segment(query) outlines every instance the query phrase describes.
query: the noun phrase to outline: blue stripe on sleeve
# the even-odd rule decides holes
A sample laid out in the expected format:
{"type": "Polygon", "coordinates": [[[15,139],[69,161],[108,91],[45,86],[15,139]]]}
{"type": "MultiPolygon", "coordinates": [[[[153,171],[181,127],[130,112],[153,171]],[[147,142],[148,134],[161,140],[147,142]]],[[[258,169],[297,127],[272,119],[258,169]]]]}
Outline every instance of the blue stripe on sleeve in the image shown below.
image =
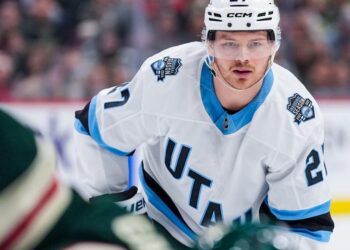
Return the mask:
{"type": "Polygon", "coordinates": [[[191,239],[196,242],[197,236],[197,235],[178,218],[167,206],[152,190],[147,184],[144,178],[142,167],[139,168],[140,172],[140,178],[142,185],[150,203],[162,213],[178,228],[186,235],[191,239]]]}
{"type": "Polygon", "coordinates": [[[102,147],[114,154],[120,156],[126,156],[130,154],[119,150],[112,147],[108,145],[103,141],[99,128],[96,115],[96,104],[97,98],[96,96],[91,100],[90,104],[89,113],[89,118],[88,123],[91,137],[102,147]]]}
{"type": "Polygon", "coordinates": [[[136,160],[135,161],[134,156],[129,156],[128,159],[128,188],[130,188],[137,185],[136,179],[136,175],[137,173],[135,164],[136,160]],[[135,172],[136,170],[136,174],[135,172]]]}
{"type": "Polygon", "coordinates": [[[329,242],[330,241],[330,237],[332,233],[333,232],[327,231],[311,231],[306,229],[300,228],[291,228],[290,230],[305,237],[307,237],[317,241],[325,242],[329,242]]]}
{"type": "Polygon", "coordinates": [[[298,210],[280,210],[269,206],[267,199],[265,199],[265,201],[268,205],[272,214],[281,220],[287,220],[285,221],[292,220],[300,220],[309,218],[321,215],[329,212],[330,210],[330,201],[328,201],[322,204],[308,209],[298,210]]]}

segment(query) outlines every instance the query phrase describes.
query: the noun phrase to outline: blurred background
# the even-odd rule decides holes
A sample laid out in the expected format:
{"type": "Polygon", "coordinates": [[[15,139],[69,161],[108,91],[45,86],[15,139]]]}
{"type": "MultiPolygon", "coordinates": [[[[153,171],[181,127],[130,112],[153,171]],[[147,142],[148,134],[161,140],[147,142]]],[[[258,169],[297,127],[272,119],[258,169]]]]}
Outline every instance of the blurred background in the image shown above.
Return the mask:
{"type": "MultiPolygon", "coordinates": [[[[82,1],[60,0],[5,0],[0,3],[0,100],[72,100],[89,98],[102,88],[129,80],[134,74],[145,58],[165,48],[194,40],[199,41],[203,23],[203,11],[209,0],[86,0],[82,1]]],[[[278,62],[295,73],[315,96],[340,97],[350,96],[350,2],[346,0],[277,0],[282,13],[281,27],[283,34],[282,46],[277,58],[278,62]]]]}
{"type": "MultiPolygon", "coordinates": [[[[1,0],[0,8],[0,107],[7,110],[24,122],[37,129],[55,143],[58,154],[59,172],[63,179],[70,183],[75,179],[73,135],[74,111],[82,108],[86,102],[100,90],[130,80],[147,57],[168,47],[192,41],[200,41],[203,24],[203,12],[209,0],[86,0],[82,1],[64,0],[1,0]]],[[[336,216],[336,232],[333,237],[331,249],[345,250],[350,242],[346,237],[350,223],[350,26],[350,0],[275,0],[281,11],[282,44],[276,60],[295,74],[318,100],[325,117],[326,145],[326,158],[333,199],[332,213],[336,216]]]]}

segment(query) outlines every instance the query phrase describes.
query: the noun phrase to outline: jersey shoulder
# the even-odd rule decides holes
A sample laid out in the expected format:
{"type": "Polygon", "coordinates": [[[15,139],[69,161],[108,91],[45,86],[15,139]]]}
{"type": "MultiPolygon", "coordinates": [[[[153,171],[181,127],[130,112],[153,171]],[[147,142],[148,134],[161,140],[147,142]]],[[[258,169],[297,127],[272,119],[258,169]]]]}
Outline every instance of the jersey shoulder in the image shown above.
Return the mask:
{"type": "Polygon", "coordinates": [[[158,82],[168,82],[172,80],[177,79],[180,77],[189,77],[196,78],[199,69],[202,65],[202,61],[206,54],[206,49],[203,43],[199,42],[192,42],[169,48],[158,53],[150,57],[146,60],[142,66],[140,71],[144,74],[149,76],[150,80],[154,80],[158,82]]]}
{"type": "Polygon", "coordinates": [[[274,80],[281,94],[285,94],[287,95],[291,92],[299,92],[308,96],[312,97],[308,90],[306,89],[304,85],[292,72],[285,68],[277,64],[273,64],[272,68],[274,76],[274,80]]]}
{"type": "Polygon", "coordinates": [[[286,130],[305,138],[309,137],[314,132],[316,128],[323,130],[323,118],[322,113],[315,99],[298,78],[288,70],[276,64],[274,64],[272,68],[274,77],[274,86],[268,102],[276,114],[278,114],[279,124],[284,124],[286,130]]]}
{"type": "Polygon", "coordinates": [[[142,107],[145,112],[154,114],[186,118],[191,116],[188,106],[198,106],[198,102],[201,101],[199,89],[201,71],[206,53],[206,49],[203,43],[197,42],[192,42],[167,49],[147,59],[138,73],[137,80],[137,85],[142,85],[142,98],[143,100],[142,107]]]}
{"type": "Polygon", "coordinates": [[[270,93],[255,115],[249,129],[251,136],[274,151],[279,153],[294,161],[299,157],[300,150],[302,150],[309,145],[316,145],[321,146],[324,141],[324,125],[322,113],[316,101],[310,93],[298,79],[288,70],[276,64],[272,66],[273,78],[273,84],[270,93]]]}

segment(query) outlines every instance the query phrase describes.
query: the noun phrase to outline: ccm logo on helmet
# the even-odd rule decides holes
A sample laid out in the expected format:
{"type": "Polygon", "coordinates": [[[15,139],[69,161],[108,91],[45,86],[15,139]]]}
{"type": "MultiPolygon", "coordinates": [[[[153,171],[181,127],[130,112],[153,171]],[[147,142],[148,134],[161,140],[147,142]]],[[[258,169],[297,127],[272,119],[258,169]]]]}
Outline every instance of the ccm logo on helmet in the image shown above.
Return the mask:
{"type": "Polygon", "coordinates": [[[234,17],[237,18],[252,17],[253,15],[253,13],[229,13],[228,12],[227,17],[232,18],[234,17]]]}

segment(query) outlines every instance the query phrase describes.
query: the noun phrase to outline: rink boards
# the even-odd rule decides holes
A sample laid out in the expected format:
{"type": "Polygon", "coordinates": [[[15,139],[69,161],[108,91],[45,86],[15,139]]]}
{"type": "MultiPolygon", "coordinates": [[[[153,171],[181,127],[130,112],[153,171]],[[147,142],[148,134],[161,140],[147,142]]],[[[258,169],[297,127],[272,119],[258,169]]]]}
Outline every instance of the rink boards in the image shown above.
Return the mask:
{"type": "MultiPolygon", "coordinates": [[[[337,215],[350,214],[350,125],[350,99],[321,99],[319,102],[324,116],[325,122],[326,141],[325,146],[326,161],[331,187],[331,191],[333,199],[332,206],[332,214],[337,215]]],[[[59,152],[59,172],[62,178],[68,182],[74,181],[75,175],[73,166],[74,164],[74,156],[73,137],[74,111],[83,107],[84,102],[12,102],[8,103],[0,103],[0,107],[6,109],[15,116],[26,123],[40,131],[44,135],[53,140],[59,152]]]]}

